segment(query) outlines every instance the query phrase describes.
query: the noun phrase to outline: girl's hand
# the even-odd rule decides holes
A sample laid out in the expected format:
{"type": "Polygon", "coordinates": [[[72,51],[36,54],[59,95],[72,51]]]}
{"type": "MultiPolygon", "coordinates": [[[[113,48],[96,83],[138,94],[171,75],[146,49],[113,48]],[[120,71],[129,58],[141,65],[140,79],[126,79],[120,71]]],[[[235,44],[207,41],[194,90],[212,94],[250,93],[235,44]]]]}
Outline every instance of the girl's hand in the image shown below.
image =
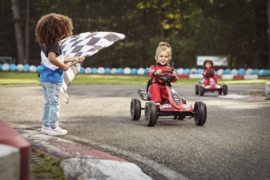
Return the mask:
{"type": "Polygon", "coordinates": [[[80,63],[84,62],[85,58],[83,57],[78,57],[78,58],[80,61],[80,63]]]}
{"type": "Polygon", "coordinates": [[[176,76],[176,72],[174,71],[173,70],[172,76],[176,77],[174,76],[176,76]]]}
{"type": "Polygon", "coordinates": [[[160,75],[162,72],[161,68],[160,70],[159,68],[155,73],[156,75],[160,75]]]}
{"type": "Polygon", "coordinates": [[[202,73],[205,75],[206,75],[206,72],[202,73]]]}
{"type": "Polygon", "coordinates": [[[83,57],[75,57],[75,61],[79,60],[79,64],[80,63],[84,62],[85,58],[83,57]]]}
{"type": "Polygon", "coordinates": [[[68,65],[64,65],[62,68],[63,71],[67,71],[69,68],[69,66],[68,65]]]}

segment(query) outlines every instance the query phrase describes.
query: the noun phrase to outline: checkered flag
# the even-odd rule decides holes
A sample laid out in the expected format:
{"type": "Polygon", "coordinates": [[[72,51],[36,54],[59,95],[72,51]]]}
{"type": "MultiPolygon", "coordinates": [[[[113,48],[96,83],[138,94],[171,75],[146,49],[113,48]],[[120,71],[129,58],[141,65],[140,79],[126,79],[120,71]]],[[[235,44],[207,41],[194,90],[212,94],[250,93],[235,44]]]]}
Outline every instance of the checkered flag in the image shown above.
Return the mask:
{"type": "MultiPolygon", "coordinates": [[[[85,58],[93,55],[103,49],[107,47],[108,47],[116,42],[125,38],[125,35],[123,34],[111,32],[85,32],[87,33],[83,33],[69,37],[64,39],[59,42],[64,56],[67,57],[85,57],[85,58]]],[[[69,70],[64,72],[64,79],[62,84],[61,93],[61,100],[62,100],[68,104],[69,104],[69,99],[67,93],[67,88],[70,83],[75,77],[79,72],[81,67],[81,63],[77,63],[69,68],[69,70]]],[[[70,63],[64,63],[68,65],[69,65],[73,62],[68,62],[70,63]]]]}

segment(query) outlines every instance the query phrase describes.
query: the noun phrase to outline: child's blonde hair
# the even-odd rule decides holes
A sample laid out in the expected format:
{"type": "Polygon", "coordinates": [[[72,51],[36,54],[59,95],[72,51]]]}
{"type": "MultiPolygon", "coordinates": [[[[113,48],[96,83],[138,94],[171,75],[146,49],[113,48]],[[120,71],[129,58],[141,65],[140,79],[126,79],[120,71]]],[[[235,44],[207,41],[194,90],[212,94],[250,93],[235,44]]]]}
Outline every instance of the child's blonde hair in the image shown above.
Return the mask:
{"type": "MultiPolygon", "coordinates": [[[[170,54],[172,54],[172,50],[170,45],[166,42],[160,42],[157,49],[156,48],[156,53],[155,58],[156,62],[158,62],[157,57],[161,51],[167,51],[169,55],[169,61],[172,59],[172,55],[170,54]]],[[[169,62],[167,63],[169,66],[169,62]]]]}
{"type": "Polygon", "coordinates": [[[72,35],[73,25],[72,26],[72,21],[69,17],[59,14],[51,13],[42,17],[38,22],[35,30],[36,40],[37,41],[39,42],[40,46],[44,45],[45,44],[50,44],[57,40],[62,38],[63,36],[68,37],[72,35]]]}

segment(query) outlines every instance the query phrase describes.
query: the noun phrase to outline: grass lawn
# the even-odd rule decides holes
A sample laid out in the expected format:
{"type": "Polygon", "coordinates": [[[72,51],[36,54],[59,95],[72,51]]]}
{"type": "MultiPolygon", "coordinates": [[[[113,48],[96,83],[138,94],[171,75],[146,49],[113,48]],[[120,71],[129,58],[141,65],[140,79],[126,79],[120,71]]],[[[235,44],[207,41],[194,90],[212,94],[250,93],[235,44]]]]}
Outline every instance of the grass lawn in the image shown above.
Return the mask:
{"type": "MultiPolygon", "coordinates": [[[[79,74],[72,82],[72,84],[140,84],[145,85],[149,79],[149,76],[143,75],[93,75],[79,74]]],[[[39,79],[37,73],[23,72],[0,72],[0,85],[18,85],[35,84],[39,84],[39,79]]],[[[223,83],[232,84],[246,84],[261,83],[265,83],[269,80],[265,79],[249,80],[226,80],[218,79],[218,83],[223,84],[223,83]]],[[[197,84],[199,79],[179,79],[178,81],[173,84],[197,84]]]]}

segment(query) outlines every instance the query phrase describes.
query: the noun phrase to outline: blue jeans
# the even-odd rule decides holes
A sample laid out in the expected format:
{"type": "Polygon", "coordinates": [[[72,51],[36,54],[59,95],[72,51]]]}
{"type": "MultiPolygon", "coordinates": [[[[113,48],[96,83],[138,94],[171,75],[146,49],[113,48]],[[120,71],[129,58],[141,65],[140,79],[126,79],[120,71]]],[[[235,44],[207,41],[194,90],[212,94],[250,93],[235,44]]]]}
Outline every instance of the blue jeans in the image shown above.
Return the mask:
{"type": "Polygon", "coordinates": [[[58,124],[59,117],[60,99],[60,95],[61,87],[62,83],[40,82],[43,89],[44,98],[46,102],[45,102],[44,106],[43,117],[42,116],[43,125],[46,127],[50,127],[55,128],[58,124]]]}

